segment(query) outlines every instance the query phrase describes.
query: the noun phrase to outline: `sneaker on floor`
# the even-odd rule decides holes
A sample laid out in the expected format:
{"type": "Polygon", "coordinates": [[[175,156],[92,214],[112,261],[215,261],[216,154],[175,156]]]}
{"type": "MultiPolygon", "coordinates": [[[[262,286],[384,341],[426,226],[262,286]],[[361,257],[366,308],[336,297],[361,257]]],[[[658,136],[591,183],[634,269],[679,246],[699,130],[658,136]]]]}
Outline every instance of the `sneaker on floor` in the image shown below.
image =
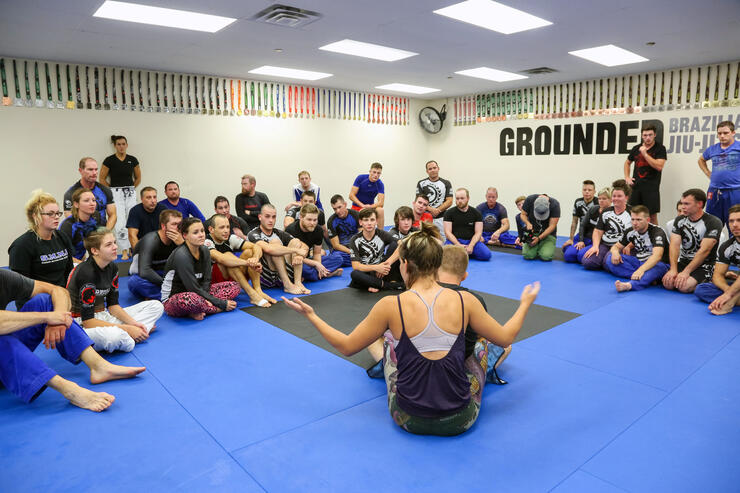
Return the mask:
{"type": "Polygon", "coordinates": [[[118,350],[119,351],[128,352],[132,351],[135,345],[135,341],[123,330],[117,327],[96,327],[84,329],[87,334],[94,342],[94,349],[99,352],[105,351],[111,353],[118,350]]]}

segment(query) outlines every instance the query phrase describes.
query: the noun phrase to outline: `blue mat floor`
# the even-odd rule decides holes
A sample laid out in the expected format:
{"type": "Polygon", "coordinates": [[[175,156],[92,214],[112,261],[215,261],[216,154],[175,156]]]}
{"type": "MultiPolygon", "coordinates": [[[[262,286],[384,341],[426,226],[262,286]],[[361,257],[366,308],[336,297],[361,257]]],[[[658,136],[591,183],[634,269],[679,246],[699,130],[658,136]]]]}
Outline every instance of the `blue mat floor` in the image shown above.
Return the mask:
{"type": "MultiPolygon", "coordinates": [[[[162,318],[151,338],[131,353],[109,356],[114,363],[147,366],[147,371],[135,380],[109,382],[93,388],[116,395],[116,403],[99,415],[75,408],[50,389],[28,406],[0,388],[0,491],[130,491],[145,488],[160,491],[376,491],[391,483],[396,491],[444,491],[475,487],[499,491],[614,492],[737,491],[740,475],[736,459],[740,454],[740,395],[736,381],[740,366],[740,309],[725,317],[713,317],[695,297],[652,288],[640,293],[615,293],[612,276],[559,262],[527,262],[517,255],[495,252],[490,263],[472,262],[466,287],[516,299],[525,283],[540,279],[544,285],[537,303],[583,315],[519,343],[499,371],[510,384],[486,387],[479,420],[467,434],[452,438],[413,436],[395,427],[388,413],[384,382],[367,378],[361,368],[239,310],[212,316],[201,322],[162,318]]],[[[71,365],[41,346],[36,353],[62,376],[90,388],[86,367],[71,365]]],[[[306,285],[316,293],[342,289],[349,281],[349,271],[339,278],[306,285]]],[[[121,279],[121,304],[134,303],[121,279]]],[[[250,304],[243,294],[237,300],[240,307],[250,304]]]]}

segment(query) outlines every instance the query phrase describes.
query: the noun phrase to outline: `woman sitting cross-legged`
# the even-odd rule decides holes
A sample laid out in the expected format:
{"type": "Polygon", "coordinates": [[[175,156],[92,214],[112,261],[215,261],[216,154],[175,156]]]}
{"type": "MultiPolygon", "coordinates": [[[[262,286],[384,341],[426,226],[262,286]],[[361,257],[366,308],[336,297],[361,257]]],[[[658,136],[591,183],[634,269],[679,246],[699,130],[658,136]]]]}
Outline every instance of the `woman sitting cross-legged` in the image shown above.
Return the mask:
{"type": "Polygon", "coordinates": [[[230,311],[236,308],[235,298],[239,295],[241,288],[236,281],[227,281],[211,285],[212,264],[209,249],[204,245],[206,236],[203,223],[197,218],[190,217],[183,220],[180,226],[180,231],[185,242],[173,251],[168,259],[164,270],[165,274],[162,285],[161,298],[168,316],[179,317],[189,316],[197,320],[203,320],[204,316],[224,311],[230,311]]]}
{"type": "Polygon", "coordinates": [[[89,254],[88,259],[77,265],[71,274],[67,286],[72,302],[72,315],[94,342],[94,348],[98,351],[132,351],[136,342],[142,342],[148,338],[157,320],[163,315],[163,306],[159,301],[153,300],[146,301],[124,308],[119,305],[119,286],[118,268],[113,261],[117,258],[117,246],[113,232],[105,228],[99,228],[85,236],[84,242],[89,254]]]}
{"type": "Polygon", "coordinates": [[[504,347],[511,344],[521,328],[526,315],[540,290],[539,282],[524,287],[520,305],[512,317],[503,325],[488,315],[482,305],[471,293],[454,291],[438,285],[435,276],[442,261],[443,252],[437,228],[429,223],[421,223],[421,230],[408,236],[399,246],[401,273],[409,290],[397,296],[388,296],[377,302],[365,319],[348,335],[328,325],[309,306],[298,299],[286,300],[286,304],[309,319],[325,339],[344,355],[352,355],[366,348],[377,351],[383,333],[383,364],[388,393],[388,406],[394,421],[405,430],[415,434],[457,435],[469,429],[478,417],[487,366],[487,340],[504,347]],[[480,336],[472,355],[465,360],[465,328],[468,324],[480,336]]]}

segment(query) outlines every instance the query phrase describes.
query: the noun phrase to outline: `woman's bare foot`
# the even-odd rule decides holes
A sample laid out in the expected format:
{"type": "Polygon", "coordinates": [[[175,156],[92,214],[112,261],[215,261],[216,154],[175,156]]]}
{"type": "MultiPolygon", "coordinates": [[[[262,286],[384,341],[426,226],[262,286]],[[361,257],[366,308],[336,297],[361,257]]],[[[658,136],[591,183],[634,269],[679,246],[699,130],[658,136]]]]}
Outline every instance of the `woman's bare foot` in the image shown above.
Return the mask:
{"type": "Polygon", "coordinates": [[[302,286],[294,285],[296,284],[290,284],[292,285],[288,285],[284,286],[285,293],[286,292],[290,294],[304,294],[302,286]]]}
{"type": "Polygon", "coordinates": [[[145,371],[147,367],[131,367],[115,365],[101,358],[101,362],[96,366],[90,368],[90,382],[93,384],[98,384],[112,380],[132,378],[145,371]]]}
{"type": "Polygon", "coordinates": [[[301,284],[302,285],[299,285],[302,292],[302,294],[310,294],[311,292],[312,291],[306,288],[306,287],[301,284]]]}
{"type": "Polygon", "coordinates": [[[379,292],[379,289],[372,287],[368,287],[368,291],[372,293],[376,293],[379,292]]]}
{"type": "Polygon", "coordinates": [[[250,297],[250,302],[254,305],[260,307],[268,308],[272,305],[271,304],[268,300],[258,295],[257,295],[253,297],[250,297]]]}
{"type": "Polygon", "coordinates": [[[338,269],[330,273],[328,277],[332,277],[341,276],[343,273],[343,269],[341,268],[338,269]]]}
{"type": "Polygon", "coordinates": [[[615,286],[618,292],[622,292],[631,290],[632,286],[630,282],[622,282],[618,280],[615,282],[615,286]]]}
{"type": "Polygon", "coordinates": [[[203,312],[199,313],[193,314],[188,315],[195,320],[202,321],[205,317],[205,313],[203,312]]]}

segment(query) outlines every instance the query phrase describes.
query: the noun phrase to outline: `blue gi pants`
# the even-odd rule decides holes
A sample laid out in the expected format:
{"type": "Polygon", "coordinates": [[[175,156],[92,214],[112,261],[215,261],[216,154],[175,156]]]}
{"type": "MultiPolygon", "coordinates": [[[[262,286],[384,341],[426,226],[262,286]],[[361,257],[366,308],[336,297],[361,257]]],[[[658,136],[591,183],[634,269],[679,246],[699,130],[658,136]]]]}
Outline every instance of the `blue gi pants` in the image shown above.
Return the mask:
{"type": "MultiPolygon", "coordinates": [[[[474,247],[473,251],[469,257],[477,260],[486,261],[490,260],[492,254],[488,247],[484,244],[478,241],[474,247]]],[[[458,242],[463,245],[468,246],[471,240],[464,240],[458,238],[458,242]]],[[[448,239],[444,244],[452,244],[448,239]]]]}
{"type": "MultiPolygon", "coordinates": [[[[338,269],[343,265],[343,261],[342,252],[336,251],[332,251],[321,258],[321,264],[331,272],[333,272],[338,269]]],[[[312,266],[304,264],[302,272],[303,279],[306,281],[319,281],[318,270],[312,266]]]]}
{"type": "Polygon", "coordinates": [[[139,298],[151,300],[161,300],[161,286],[155,284],[135,274],[129,275],[128,284],[128,288],[131,293],[139,298]]]}
{"type": "Polygon", "coordinates": [[[640,280],[631,280],[632,274],[643,264],[636,257],[622,254],[622,263],[616,265],[612,264],[612,255],[610,251],[606,257],[604,263],[605,268],[615,276],[626,279],[631,283],[632,290],[636,291],[644,289],[650,286],[653,282],[661,280],[662,278],[669,269],[669,265],[663,262],[659,262],[652,268],[645,272],[640,280]]]}

